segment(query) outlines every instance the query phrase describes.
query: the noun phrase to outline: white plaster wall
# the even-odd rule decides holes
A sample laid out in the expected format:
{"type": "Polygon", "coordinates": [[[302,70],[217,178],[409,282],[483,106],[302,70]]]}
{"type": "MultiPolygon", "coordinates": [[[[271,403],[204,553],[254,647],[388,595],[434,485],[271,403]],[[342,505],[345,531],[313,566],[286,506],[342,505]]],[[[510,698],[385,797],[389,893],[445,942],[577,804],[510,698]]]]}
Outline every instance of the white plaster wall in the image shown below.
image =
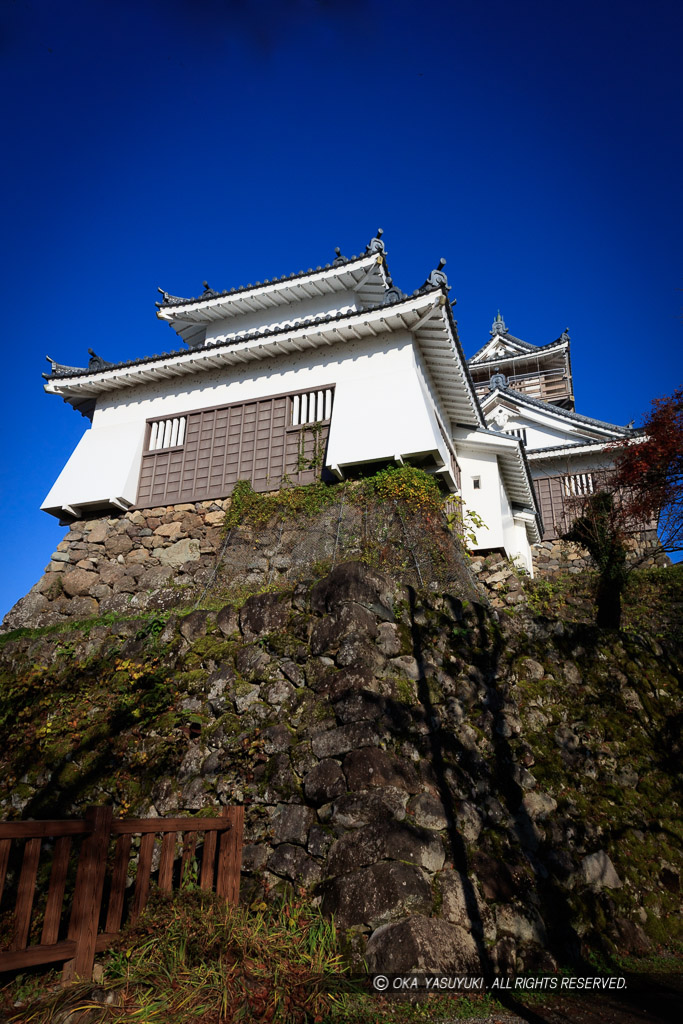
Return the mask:
{"type": "Polygon", "coordinates": [[[43,507],[53,509],[68,505],[105,501],[112,495],[135,503],[146,421],[156,416],[170,416],[193,410],[330,385],[336,386],[328,452],[328,465],[346,465],[436,451],[448,456],[418,379],[412,337],[407,331],[390,335],[311,350],[264,361],[161,382],[102,396],[98,401],[92,425],[60,475],[43,507]]]}
{"type": "Polygon", "coordinates": [[[505,539],[503,525],[503,514],[500,497],[501,484],[496,455],[488,453],[474,454],[458,451],[458,460],[461,466],[462,496],[466,510],[471,510],[479,514],[486,526],[474,531],[476,535],[476,543],[472,545],[472,549],[505,547],[505,539]],[[480,489],[474,489],[473,480],[477,476],[481,482],[480,489]]]}
{"type": "Polygon", "coordinates": [[[574,442],[586,439],[600,439],[605,436],[589,429],[583,429],[573,425],[568,420],[566,425],[546,420],[533,418],[522,415],[511,415],[504,430],[500,431],[492,419],[491,414],[487,412],[487,422],[489,429],[504,433],[513,429],[525,429],[527,433],[526,448],[530,450],[549,447],[553,445],[574,442]]]}
{"type": "Polygon", "coordinates": [[[264,310],[259,310],[207,323],[206,332],[206,344],[218,343],[244,333],[260,329],[273,329],[286,325],[293,325],[317,316],[350,312],[361,308],[357,295],[351,289],[331,294],[321,295],[297,302],[291,302],[264,310]]]}
{"type": "Polygon", "coordinates": [[[578,473],[593,472],[601,473],[610,469],[613,463],[609,456],[603,452],[583,453],[577,452],[573,454],[555,458],[545,459],[539,462],[530,459],[529,463],[532,479],[540,477],[559,476],[578,473]]]}
{"type": "Polygon", "coordinates": [[[45,510],[60,514],[64,506],[78,506],[86,504],[104,504],[112,498],[121,499],[132,504],[135,500],[144,434],[144,425],[134,420],[97,428],[91,428],[86,431],[41,506],[45,510]]]}
{"type": "Polygon", "coordinates": [[[513,519],[513,535],[510,539],[510,547],[508,553],[513,560],[524,568],[533,577],[534,573],[533,568],[533,560],[526,527],[523,522],[515,522],[513,519]]]}
{"type": "Polygon", "coordinates": [[[516,548],[516,536],[515,525],[512,514],[512,508],[505,489],[502,477],[499,474],[499,497],[502,521],[503,538],[503,542],[506,552],[511,555],[516,548]]]}

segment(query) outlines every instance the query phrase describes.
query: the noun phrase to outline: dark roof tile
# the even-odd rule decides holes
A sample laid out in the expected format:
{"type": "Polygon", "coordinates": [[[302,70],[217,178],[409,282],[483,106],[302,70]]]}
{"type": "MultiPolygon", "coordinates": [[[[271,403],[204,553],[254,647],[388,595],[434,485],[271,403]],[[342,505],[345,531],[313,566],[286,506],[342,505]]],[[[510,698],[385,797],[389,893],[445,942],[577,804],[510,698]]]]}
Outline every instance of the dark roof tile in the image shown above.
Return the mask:
{"type": "MultiPolygon", "coordinates": [[[[486,396],[485,402],[497,391],[511,398],[546,412],[550,412],[568,420],[581,422],[603,428],[607,428],[628,437],[634,432],[631,428],[614,424],[589,417],[571,410],[566,410],[556,405],[529,396],[515,389],[501,385],[497,385],[493,392],[486,396]]],[[[562,447],[566,446],[563,442],[562,447]]]]}
{"type": "MultiPolygon", "coordinates": [[[[216,345],[210,345],[193,350],[185,348],[158,355],[147,356],[121,362],[108,364],[107,369],[123,369],[157,361],[164,358],[187,355],[193,352],[202,353],[260,339],[266,339],[296,330],[300,330],[340,321],[393,306],[397,301],[396,294],[391,294],[388,300],[362,310],[354,310],[329,316],[318,316],[294,325],[291,324],[276,328],[251,332],[216,345]]],[[[62,367],[58,364],[52,363],[58,370],[49,375],[43,375],[47,380],[64,379],[90,375],[97,372],[101,372],[101,368],[86,368],[62,367]]],[[[426,286],[413,292],[414,296],[431,292],[443,291],[441,286],[426,286]]]]}

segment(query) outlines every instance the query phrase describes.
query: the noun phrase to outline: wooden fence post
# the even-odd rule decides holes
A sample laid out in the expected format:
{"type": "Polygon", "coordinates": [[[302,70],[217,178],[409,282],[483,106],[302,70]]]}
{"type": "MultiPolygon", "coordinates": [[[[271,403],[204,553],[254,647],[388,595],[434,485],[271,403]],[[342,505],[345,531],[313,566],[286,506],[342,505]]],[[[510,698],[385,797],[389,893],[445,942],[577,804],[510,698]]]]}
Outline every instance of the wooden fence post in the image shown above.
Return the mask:
{"type": "Polygon", "coordinates": [[[113,813],[110,806],[89,807],[84,817],[91,830],[82,843],[78,866],[68,934],[68,938],[76,941],[75,958],[64,965],[63,981],[75,977],[91,978],[94,962],[95,950],[113,813]]]}
{"type": "Polygon", "coordinates": [[[223,813],[230,825],[229,829],[220,835],[220,840],[216,881],[216,893],[226,897],[228,904],[236,906],[239,902],[240,880],[244,819],[244,806],[232,806],[225,809],[223,813]]]}

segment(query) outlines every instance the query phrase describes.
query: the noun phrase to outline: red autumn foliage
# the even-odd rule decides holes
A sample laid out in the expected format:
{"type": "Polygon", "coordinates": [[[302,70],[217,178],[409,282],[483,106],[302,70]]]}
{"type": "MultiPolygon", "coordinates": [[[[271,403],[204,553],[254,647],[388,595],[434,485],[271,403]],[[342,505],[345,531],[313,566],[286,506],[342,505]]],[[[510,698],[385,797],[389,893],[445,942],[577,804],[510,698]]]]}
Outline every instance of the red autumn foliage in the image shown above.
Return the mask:
{"type": "Polygon", "coordinates": [[[654,400],[642,426],[643,435],[642,440],[621,442],[613,447],[616,468],[613,480],[614,486],[626,495],[631,517],[658,522],[659,537],[664,550],[673,551],[683,549],[683,387],[675,390],[671,395],[654,400]]]}

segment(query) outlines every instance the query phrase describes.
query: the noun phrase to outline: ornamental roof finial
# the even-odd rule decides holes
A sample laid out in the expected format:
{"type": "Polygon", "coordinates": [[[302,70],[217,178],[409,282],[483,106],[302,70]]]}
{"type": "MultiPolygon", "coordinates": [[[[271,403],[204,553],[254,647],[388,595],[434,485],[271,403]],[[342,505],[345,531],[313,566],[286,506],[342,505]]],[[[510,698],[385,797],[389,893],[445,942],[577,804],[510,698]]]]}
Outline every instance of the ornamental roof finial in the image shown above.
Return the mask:
{"type": "Polygon", "coordinates": [[[366,247],[365,252],[369,255],[375,253],[380,253],[384,254],[386,252],[384,243],[382,242],[383,228],[378,228],[376,236],[372,238],[366,247]]]}
{"type": "Polygon", "coordinates": [[[346,261],[342,254],[339,245],[335,249],[335,260],[333,261],[333,265],[338,265],[346,262],[346,261]]]}
{"type": "Polygon", "coordinates": [[[492,337],[507,334],[507,329],[503,317],[499,309],[498,309],[496,317],[492,325],[490,333],[492,337]]]}
{"type": "Polygon", "coordinates": [[[88,348],[88,353],[90,357],[88,369],[91,371],[105,369],[116,364],[104,360],[95,353],[92,348],[88,348]]]}
{"type": "Polygon", "coordinates": [[[447,276],[443,269],[447,262],[445,258],[441,258],[436,269],[431,272],[423,287],[444,287],[448,291],[452,290],[448,283],[447,276]]]}

